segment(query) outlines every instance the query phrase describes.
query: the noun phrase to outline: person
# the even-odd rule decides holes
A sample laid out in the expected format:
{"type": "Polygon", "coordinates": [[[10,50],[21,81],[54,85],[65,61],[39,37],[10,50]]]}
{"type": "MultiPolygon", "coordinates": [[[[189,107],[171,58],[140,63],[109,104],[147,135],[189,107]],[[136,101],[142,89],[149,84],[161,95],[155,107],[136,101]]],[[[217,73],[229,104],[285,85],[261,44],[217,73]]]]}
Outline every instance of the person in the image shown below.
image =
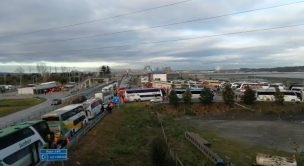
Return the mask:
{"type": "Polygon", "coordinates": [[[104,112],[105,111],[104,104],[103,102],[101,105],[101,112],[104,112]]]}
{"type": "Polygon", "coordinates": [[[110,113],[112,113],[112,108],[110,103],[108,103],[107,107],[107,111],[110,113]]]}

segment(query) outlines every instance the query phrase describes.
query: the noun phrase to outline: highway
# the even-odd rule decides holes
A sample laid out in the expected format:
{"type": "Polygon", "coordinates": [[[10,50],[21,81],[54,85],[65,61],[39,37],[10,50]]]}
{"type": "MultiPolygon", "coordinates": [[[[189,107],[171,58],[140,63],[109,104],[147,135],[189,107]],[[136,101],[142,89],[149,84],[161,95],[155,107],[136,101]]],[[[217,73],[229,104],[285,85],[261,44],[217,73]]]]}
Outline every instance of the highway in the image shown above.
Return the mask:
{"type": "Polygon", "coordinates": [[[51,104],[52,100],[56,98],[64,100],[70,97],[77,95],[83,95],[87,97],[88,98],[93,96],[95,92],[100,91],[107,84],[101,84],[84,90],[74,94],[70,94],[65,92],[49,94],[45,95],[38,95],[38,97],[41,97],[47,99],[46,101],[42,103],[32,107],[26,109],[0,118],[0,128],[4,128],[13,124],[20,122],[37,119],[40,119],[41,115],[54,110],[60,107],[61,107],[61,105],[55,106],[51,106],[51,104]]]}

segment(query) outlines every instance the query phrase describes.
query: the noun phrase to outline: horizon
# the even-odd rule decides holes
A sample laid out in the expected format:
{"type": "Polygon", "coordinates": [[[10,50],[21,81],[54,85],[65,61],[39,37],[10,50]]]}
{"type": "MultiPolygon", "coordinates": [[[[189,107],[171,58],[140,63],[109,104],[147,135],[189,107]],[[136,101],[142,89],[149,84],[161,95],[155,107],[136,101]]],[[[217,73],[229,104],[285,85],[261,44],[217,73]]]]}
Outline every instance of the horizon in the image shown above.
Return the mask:
{"type": "Polygon", "coordinates": [[[251,1],[236,1],[232,4],[223,0],[215,2],[209,0],[205,1],[192,0],[148,1],[135,0],[131,2],[111,1],[90,1],[82,0],[72,3],[68,0],[56,0],[51,3],[42,1],[38,2],[31,0],[25,2],[15,0],[3,2],[0,8],[0,60],[1,73],[6,71],[13,72],[18,66],[34,66],[38,63],[44,63],[48,66],[56,66],[77,67],[83,70],[90,70],[103,65],[107,65],[117,69],[141,69],[147,65],[163,67],[170,66],[177,70],[203,70],[249,68],[259,68],[283,66],[298,66],[304,63],[303,55],[304,49],[302,45],[304,41],[303,18],[297,16],[304,14],[302,9],[304,2],[300,1],[283,0],[251,1]],[[13,5],[13,1],[17,1],[20,5],[13,5]]]}

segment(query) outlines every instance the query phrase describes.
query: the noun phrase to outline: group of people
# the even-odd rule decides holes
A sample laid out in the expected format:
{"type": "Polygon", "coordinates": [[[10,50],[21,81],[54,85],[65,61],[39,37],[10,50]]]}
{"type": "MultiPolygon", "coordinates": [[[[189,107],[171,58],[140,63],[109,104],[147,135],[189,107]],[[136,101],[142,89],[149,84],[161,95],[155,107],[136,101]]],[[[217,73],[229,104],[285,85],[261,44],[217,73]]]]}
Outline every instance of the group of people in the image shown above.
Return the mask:
{"type": "Polygon", "coordinates": [[[105,110],[103,103],[102,105],[102,109],[101,107],[102,111],[107,111],[108,113],[112,113],[112,108],[113,110],[114,105],[111,101],[110,103],[108,103],[106,108],[105,110]]]}

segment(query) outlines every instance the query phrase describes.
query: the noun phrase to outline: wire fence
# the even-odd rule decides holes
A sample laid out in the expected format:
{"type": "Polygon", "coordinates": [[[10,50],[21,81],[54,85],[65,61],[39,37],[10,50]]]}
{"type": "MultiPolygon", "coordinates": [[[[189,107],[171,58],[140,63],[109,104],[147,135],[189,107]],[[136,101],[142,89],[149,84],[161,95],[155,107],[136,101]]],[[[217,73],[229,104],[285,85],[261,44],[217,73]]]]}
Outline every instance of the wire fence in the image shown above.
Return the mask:
{"type": "Polygon", "coordinates": [[[168,148],[168,151],[172,159],[175,161],[175,165],[178,166],[184,166],[184,165],[176,153],[176,152],[173,151],[168,141],[168,138],[165,132],[163,125],[163,123],[159,116],[159,113],[157,113],[157,118],[161,126],[162,133],[166,144],[168,148]]]}

